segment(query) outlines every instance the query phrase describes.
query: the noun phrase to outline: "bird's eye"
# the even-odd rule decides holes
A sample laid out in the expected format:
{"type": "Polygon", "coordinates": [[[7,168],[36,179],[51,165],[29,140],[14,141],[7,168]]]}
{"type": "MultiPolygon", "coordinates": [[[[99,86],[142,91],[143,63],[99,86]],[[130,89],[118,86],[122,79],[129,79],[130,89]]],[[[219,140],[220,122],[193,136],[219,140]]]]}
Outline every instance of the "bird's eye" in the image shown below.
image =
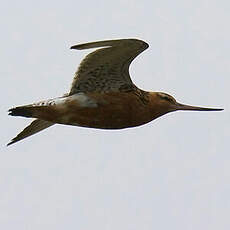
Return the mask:
{"type": "Polygon", "coordinates": [[[165,96],[164,99],[170,102],[172,102],[173,101],[171,97],[165,96]]]}
{"type": "Polygon", "coordinates": [[[166,100],[170,102],[175,102],[175,99],[169,95],[164,93],[158,93],[158,95],[159,95],[161,99],[166,100]]]}

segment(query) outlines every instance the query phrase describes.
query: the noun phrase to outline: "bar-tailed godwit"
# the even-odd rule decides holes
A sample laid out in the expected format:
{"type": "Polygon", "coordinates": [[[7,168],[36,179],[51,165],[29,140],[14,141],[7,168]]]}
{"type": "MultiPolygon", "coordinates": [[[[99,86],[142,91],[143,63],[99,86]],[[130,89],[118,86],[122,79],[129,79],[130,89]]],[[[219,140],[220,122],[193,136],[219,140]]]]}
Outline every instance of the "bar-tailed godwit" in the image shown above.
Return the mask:
{"type": "Polygon", "coordinates": [[[179,110],[210,111],[217,111],[223,109],[207,108],[186,105],[178,103],[173,97],[165,93],[159,92],[148,92],[141,89],[134,85],[129,74],[129,66],[136,56],[148,48],[148,44],[143,41],[135,39],[121,39],[119,40],[111,40],[94,42],[72,46],[71,49],[75,49],[80,50],[85,49],[102,47],[86,56],[80,64],[73,80],[70,92],[61,97],[47,100],[23,106],[16,107],[9,110],[9,115],[27,117],[36,119],[20,133],[7,144],[10,145],[51,126],[56,123],[70,125],[85,127],[104,129],[120,129],[142,125],[151,121],[167,113],[179,110]]]}

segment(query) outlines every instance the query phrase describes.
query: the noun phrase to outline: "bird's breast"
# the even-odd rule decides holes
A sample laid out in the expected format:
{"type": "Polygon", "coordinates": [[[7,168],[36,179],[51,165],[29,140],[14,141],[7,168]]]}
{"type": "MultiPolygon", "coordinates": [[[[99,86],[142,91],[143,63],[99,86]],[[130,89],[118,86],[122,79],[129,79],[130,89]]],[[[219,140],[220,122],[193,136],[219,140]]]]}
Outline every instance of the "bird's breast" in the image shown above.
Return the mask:
{"type": "Polygon", "coordinates": [[[64,103],[56,106],[56,120],[60,123],[79,126],[106,129],[118,129],[132,127],[144,124],[152,120],[149,108],[147,102],[142,100],[142,98],[137,94],[131,92],[123,93],[119,93],[114,92],[110,93],[81,93],[75,94],[66,98],[64,103]]]}

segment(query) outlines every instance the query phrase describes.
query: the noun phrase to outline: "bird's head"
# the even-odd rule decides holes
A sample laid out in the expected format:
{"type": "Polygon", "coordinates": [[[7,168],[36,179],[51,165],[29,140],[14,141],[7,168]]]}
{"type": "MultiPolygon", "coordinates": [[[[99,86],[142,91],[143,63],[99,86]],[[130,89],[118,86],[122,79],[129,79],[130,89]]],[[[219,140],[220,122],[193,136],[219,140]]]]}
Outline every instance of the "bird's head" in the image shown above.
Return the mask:
{"type": "Polygon", "coordinates": [[[170,112],[176,111],[178,110],[182,110],[199,111],[220,111],[224,109],[212,108],[207,108],[203,107],[193,106],[188,105],[179,103],[171,96],[165,93],[159,92],[157,92],[155,96],[156,96],[155,99],[156,100],[158,105],[162,110],[163,114],[170,112]]]}

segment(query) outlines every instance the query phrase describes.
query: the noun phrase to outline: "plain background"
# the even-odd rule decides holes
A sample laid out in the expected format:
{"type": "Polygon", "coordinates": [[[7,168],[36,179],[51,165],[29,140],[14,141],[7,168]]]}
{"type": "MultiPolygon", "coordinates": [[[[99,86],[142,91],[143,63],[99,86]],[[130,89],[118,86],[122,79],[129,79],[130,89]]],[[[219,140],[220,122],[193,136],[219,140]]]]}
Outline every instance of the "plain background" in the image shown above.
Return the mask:
{"type": "Polygon", "coordinates": [[[203,0],[123,1],[119,0],[113,1],[31,1],[22,0],[1,2],[0,74],[1,100],[0,181],[0,229],[34,230],[43,229],[55,230],[68,229],[128,230],[151,229],[190,230],[194,229],[225,230],[230,229],[230,190],[229,117],[230,53],[230,2],[226,0],[203,0]],[[177,112],[169,114],[141,127],[117,131],[108,131],[57,125],[10,147],[6,147],[7,143],[32,120],[7,116],[7,110],[11,107],[59,96],[68,91],[75,71],[82,58],[90,51],[69,50],[69,46],[85,42],[117,38],[138,38],[150,43],[150,48],[140,55],[132,64],[130,71],[133,81],[142,89],[153,91],[162,91],[173,95],[179,102],[195,105],[225,108],[224,112],[177,112]]]}

